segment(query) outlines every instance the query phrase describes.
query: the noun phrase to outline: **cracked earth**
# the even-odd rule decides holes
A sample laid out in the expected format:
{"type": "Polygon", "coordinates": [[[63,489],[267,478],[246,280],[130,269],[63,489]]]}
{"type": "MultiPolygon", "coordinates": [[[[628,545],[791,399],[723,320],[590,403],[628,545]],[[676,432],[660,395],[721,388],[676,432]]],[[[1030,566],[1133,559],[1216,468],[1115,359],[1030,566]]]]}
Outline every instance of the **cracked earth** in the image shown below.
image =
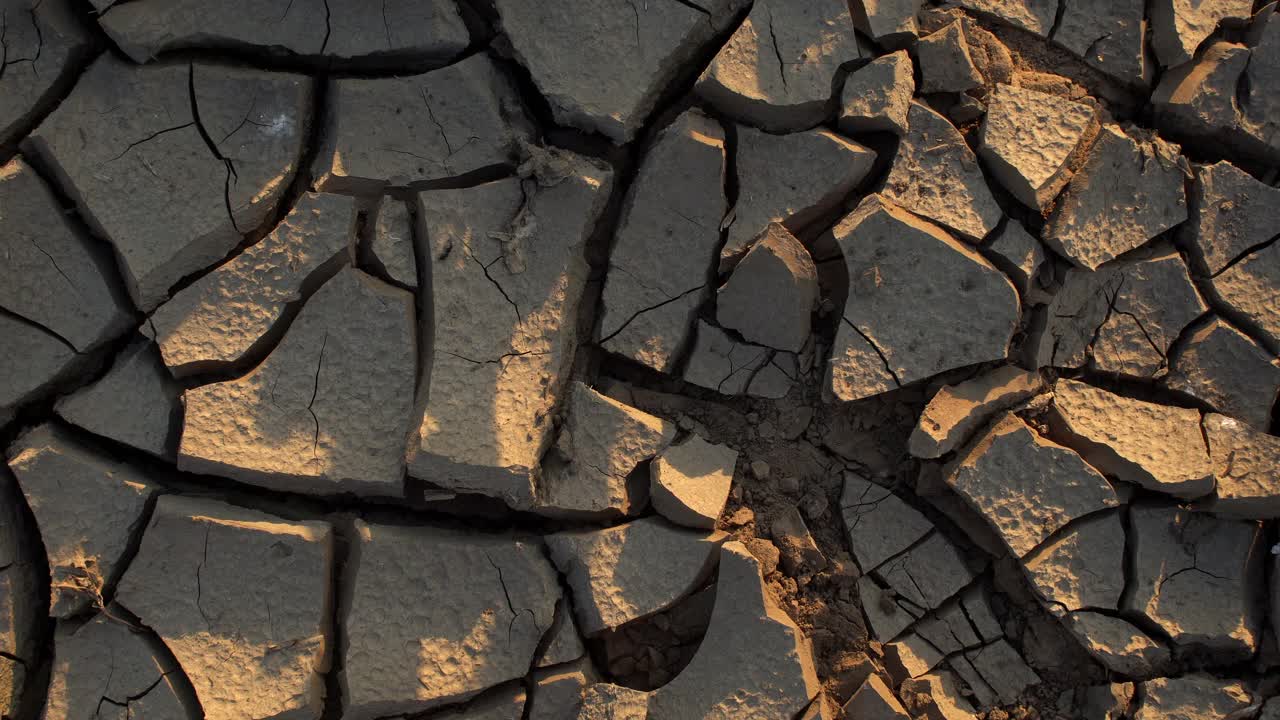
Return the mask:
{"type": "Polygon", "coordinates": [[[1260,0],[0,0],[0,715],[7,720],[1280,720],[1280,12],[1260,0]]]}

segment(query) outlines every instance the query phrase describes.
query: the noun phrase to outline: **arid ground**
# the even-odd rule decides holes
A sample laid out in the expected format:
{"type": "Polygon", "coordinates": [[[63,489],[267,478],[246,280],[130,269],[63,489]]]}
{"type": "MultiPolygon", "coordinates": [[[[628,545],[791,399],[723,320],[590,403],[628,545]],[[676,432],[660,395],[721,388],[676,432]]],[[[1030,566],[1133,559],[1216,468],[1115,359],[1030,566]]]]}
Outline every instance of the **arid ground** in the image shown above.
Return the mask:
{"type": "Polygon", "coordinates": [[[0,716],[14,720],[1280,720],[1280,12],[1256,0],[0,0],[0,716]]]}

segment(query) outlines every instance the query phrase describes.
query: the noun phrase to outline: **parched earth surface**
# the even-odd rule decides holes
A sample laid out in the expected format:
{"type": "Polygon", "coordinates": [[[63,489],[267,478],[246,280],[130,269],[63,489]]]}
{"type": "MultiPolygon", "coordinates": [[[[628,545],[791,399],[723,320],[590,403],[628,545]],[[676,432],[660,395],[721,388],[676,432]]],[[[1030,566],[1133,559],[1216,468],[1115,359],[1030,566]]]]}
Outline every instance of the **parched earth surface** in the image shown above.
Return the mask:
{"type": "Polygon", "coordinates": [[[0,0],[0,715],[15,720],[505,720],[1280,719],[1280,13],[1262,0],[285,0],[0,0]]]}

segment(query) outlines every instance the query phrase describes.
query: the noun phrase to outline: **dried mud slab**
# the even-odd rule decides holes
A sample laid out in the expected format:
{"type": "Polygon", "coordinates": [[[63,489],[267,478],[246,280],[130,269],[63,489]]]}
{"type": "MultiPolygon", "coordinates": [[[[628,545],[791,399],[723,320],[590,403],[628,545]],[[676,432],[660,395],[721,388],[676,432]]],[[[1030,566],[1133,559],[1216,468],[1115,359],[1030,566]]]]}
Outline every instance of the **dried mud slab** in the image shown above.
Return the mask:
{"type": "Polygon", "coordinates": [[[1252,704],[1250,692],[1240,682],[1220,680],[1207,674],[1197,673],[1178,678],[1162,678],[1149,681],[1142,684],[1145,695],[1134,720],[1173,720],[1177,718],[1196,720],[1219,717],[1225,718],[1249,709],[1252,704]]]}
{"type": "Polygon", "coordinates": [[[313,168],[318,190],[360,194],[378,193],[385,185],[400,186],[455,177],[486,168],[514,164],[521,143],[529,141],[531,129],[513,83],[485,54],[477,54],[457,63],[424,74],[384,78],[343,78],[335,80],[328,96],[329,125],[325,129],[325,138],[313,168]]]}
{"type": "Polygon", "coordinates": [[[551,413],[562,398],[577,341],[577,311],[589,273],[583,250],[612,188],[612,175],[604,166],[574,154],[554,154],[563,175],[545,180],[501,180],[466,189],[430,191],[418,195],[418,217],[429,240],[434,333],[430,354],[423,357],[427,402],[416,437],[409,440],[409,475],[449,489],[495,496],[518,508],[532,505],[542,455],[554,439],[551,413]]]}
{"type": "Polygon", "coordinates": [[[111,258],[72,227],[53,194],[27,163],[19,157],[0,168],[0,207],[6,224],[0,246],[4,262],[0,267],[0,307],[26,319],[55,335],[78,352],[88,351],[123,333],[132,325],[132,307],[114,280],[115,272],[111,258]]]}
{"type": "Polygon", "coordinates": [[[168,373],[154,343],[137,339],[117,355],[111,368],[96,382],[60,399],[55,408],[59,416],[69,422],[93,433],[172,461],[175,457],[173,437],[177,422],[182,415],[181,388],[168,373]]]}
{"type": "Polygon", "coordinates": [[[40,594],[43,583],[36,553],[40,551],[30,543],[30,531],[21,512],[20,492],[6,467],[0,467],[0,713],[15,715],[22,704],[25,687],[28,681],[28,668],[36,665],[39,659],[41,638],[38,630],[45,619],[45,610],[40,594]]]}
{"type": "Polygon", "coordinates": [[[960,0],[958,4],[962,7],[982,15],[987,15],[1020,29],[1041,37],[1048,37],[1053,27],[1060,3],[1069,3],[1073,0],[960,0]]]}
{"type": "Polygon", "coordinates": [[[1170,371],[1163,381],[1166,386],[1202,400],[1220,412],[1243,421],[1262,432],[1271,424],[1271,413],[1280,389],[1280,362],[1250,338],[1219,318],[1212,318],[1208,323],[1188,335],[1178,354],[1170,362],[1170,371]]]}
{"type": "Polygon", "coordinates": [[[560,593],[557,577],[538,540],[475,534],[430,528],[378,525],[356,520],[354,542],[348,562],[349,581],[339,609],[347,644],[340,676],[346,717],[358,720],[414,712],[469,699],[489,687],[527,674],[537,647],[551,625],[560,593]]]}
{"type": "Polygon", "coordinates": [[[704,532],[675,527],[658,518],[647,518],[599,531],[575,531],[556,533],[545,537],[552,561],[565,576],[574,595],[579,627],[586,635],[592,636],[667,609],[695,590],[714,569],[727,536],[720,531],[704,532]]]}
{"type": "Polygon", "coordinates": [[[405,445],[412,428],[413,396],[404,389],[414,387],[416,375],[413,299],[408,293],[349,267],[338,273],[310,298],[271,355],[245,377],[187,390],[185,424],[179,449],[178,466],[186,471],[215,473],[265,487],[322,494],[350,491],[379,495],[399,495],[402,491],[405,445]]]}
{"type": "Polygon", "coordinates": [[[139,308],[147,312],[161,303],[177,281],[220,260],[272,214],[295,173],[310,120],[312,81],[304,76],[200,63],[168,63],[136,67],[105,53],[89,67],[67,99],[23,143],[24,151],[40,158],[75,202],[92,229],[114,245],[129,293],[139,308]]]}
{"type": "Polygon", "coordinates": [[[320,718],[324,696],[323,673],[328,670],[333,650],[331,620],[332,526],[323,522],[295,522],[214,501],[165,495],[159,499],[138,552],[120,584],[116,600],[156,633],[178,662],[195,691],[205,717],[214,720],[279,717],[320,718]]]}
{"type": "Polygon", "coordinates": [[[101,26],[121,50],[137,63],[146,63],[162,52],[192,48],[250,50],[336,60],[371,59],[402,62],[445,61],[461,53],[471,40],[456,6],[447,0],[392,0],[378,6],[359,0],[297,0],[282,7],[249,0],[211,4],[194,0],[144,0],[115,4],[98,18],[101,26]]]}
{"type": "Polygon", "coordinates": [[[952,238],[945,231],[909,213],[879,195],[869,196],[831,231],[843,253],[851,286],[833,347],[826,388],[839,400],[854,400],[886,392],[951,368],[1004,358],[1019,317],[1019,296],[1007,278],[975,251],[952,238]]]}
{"type": "Polygon", "coordinates": [[[854,32],[849,3],[844,0],[813,0],[801,3],[773,0],[762,0],[753,4],[748,15],[699,78],[694,92],[718,109],[738,120],[770,132],[783,133],[812,128],[828,117],[832,108],[832,89],[838,72],[843,65],[873,54],[870,48],[864,48],[854,32]]]}
{"type": "Polygon", "coordinates": [[[1213,33],[1223,21],[1233,20],[1242,25],[1251,16],[1253,4],[1247,0],[1224,0],[1212,3],[1204,3],[1191,0],[1154,0],[1149,11],[1152,33],[1151,41],[1153,49],[1162,66],[1169,67],[1176,66],[1191,60],[1200,44],[1213,33]]]}
{"type": "Polygon", "coordinates": [[[908,114],[909,131],[902,139],[893,166],[881,192],[886,199],[933,222],[945,226],[970,242],[979,241],[995,228],[1002,214],[984,179],[976,157],[959,132],[947,119],[919,102],[913,102],[908,114]]]}
{"type": "Polygon", "coordinates": [[[351,258],[355,235],[356,211],[354,199],[336,195],[305,193],[282,222],[262,240],[179,292],[152,313],[142,328],[143,333],[154,339],[170,372],[177,378],[234,364],[261,343],[280,319],[287,305],[301,299],[303,286],[317,274],[351,258]]]}
{"type": "Polygon", "coordinates": [[[67,618],[101,606],[123,571],[126,552],[147,516],[149,503],[159,488],[144,473],[81,445],[54,426],[44,424],[21,437],[9,449],[8,465],[15,475],[35,519],[47,555],[50,572],[50,616],[67,618]]]}
{"type": "Polygon", "coordinates": [[[1148,25],[1144,0],[1059,0],[1059,14],[1051,40],[1081,58],[1088,65],[1125,84],[1143,87],[1150,85],[1156,66],[1147,47],[1146,38],[1148,25]]]}
{"type": "Polygon", "coordinates": [[[1257,650],[1265,610],[1261,607],[1257,593],[1262,575],[1261,527],[1258,523],[1218,518],[1207,514],[1196,514],[1176,508],[1137,506],[1132,509],[1134,591],[1127,610],[1138,611],[1159,625],[1176,646],[1196,650],[1221,663],[1245,660],[1257,650]]]}
{"type": "Polygon", "coordinates": [[[624,204],[609,261],[609,268],[603,291],[599,331],[601,347],[642,363],[660,372],[671,372],[687,346],[697,311],[709,295],[708,276],[717,258],[721,222],[728,206],[724,191],[726,160],[724,131],[718,122],[693,109],[684,113],[662,130],[645,154],[624,204]]]}
{"type": "Polygon", "coordinates": [[[747,6],[745,0],[711,0],[703,5],[665,2],[648,4],[641,9],[624,0],[609,0],[587,6],[568,0],[529,3],[522,0],[497,0],[498,29],[503,32],[514,59],[526,68],[542,95],[546,97],[557,123],[601,134],[618,143],[631,141],[653,109],[661,94],[689,62],[747,6]]]}
{"type": "Polygon", "coordinates": [[[746,341],[781,350],[799,353],[810,337],[810,316],[816,305],[819,292],[817,268],[805,247],[781,225],[772,222],[742,257],[716,295],[716,320],[721,328],[738,331],[746,341]]]}
{"type": "Polygon", "coordinates": [[[60,623],[55,636],[54,660],[48,693],[48,700],[42,717],[46,720],[87,720],[101,717],[196,719],[203,716],[179,681],[182,672],[158,638],[113,618],[109,610],[95,616],[84,625],[77,627],[65,621],[60,623]]]}
{"type": "Polygon", "coordinates": [[[932,459],[941,457],[965,443],[997,413],[1021,403],[1044,389],[1044,381],[1040,374],[1009,365],[994,370],[954,385],[945,385],[934,396],[922,412],[909,440],[909,452],[916,457],[932,459]]]}
{"type": "Polygon", "coordinates": [[[693,435],[681,443],[668,447],[652,461],[651,468],[650,497],[655,510],[670,521],[688,527],[710,529],[714,527],[726,504],[734,475],[738,452],[730,447],[707,442],[697,435],[693,435]]]}
{"type": "Polygon", "coordinates": [[[5,19],[3,72],[0,72],[0,95],[6,99],[0,110],[0,145],[7,146],[15,141],[26,125],[36,119],[41,105],[53,99],[51,94],[56,85],[84,60],[90,50],[90,40],[76,15],[79,11],[72,0],[6,0],[3,5],[5,19]]]}
{"type": "Polygon", "coordinates": [[[1216,495],[1207,504],[1212,511],[1222,516],[1264,520],[1280,516],[1280,479],[1275,470],[1280,466],[1280,438],[1251,428],[1233,418],[1215,414],[1207,414],[1202,422],[1213,465],[1216,483],[1216,495]]]}
{"type": "Polygon", "coordinates": [[[7,424],[16,409],[49,393],[53,386],[81,369],[81,359],[73,348],[52,334],[29,322],[0,312],[0,335],[6,339],[7,352],[0,355],[0,422],[7,424]]]}
{"type": "Polygon", "coordinates": [[[843,87],[837,125],[842,132],[849,134],[880,131],[891,132],[900,137],[908,132],[908,115],[915,90],[914,70],[910,55],[903,49],[875,59],[849,74],[843,87]]]}
{"type": "Polygon", "coordinates": [[[373,261],[377,263],[386,277],[395,282],[412,290],[416,290],[418,285],[417,268],[413,220],[407,203],[392,199],[386,199],[378,206],[373,237],[368,248],[373,261]]]}
{"type": "Polygon", "coordinates": [[[729,542],[720,551],[716,601],[707,633],[692,661],[671,682],[651,694],[648,720],[674,720],[695,717],[758,720],[795,716],[820,692],[808,641],[791,619],[775,603],[761,579],[759,563],[741,543],[729,542]]]}

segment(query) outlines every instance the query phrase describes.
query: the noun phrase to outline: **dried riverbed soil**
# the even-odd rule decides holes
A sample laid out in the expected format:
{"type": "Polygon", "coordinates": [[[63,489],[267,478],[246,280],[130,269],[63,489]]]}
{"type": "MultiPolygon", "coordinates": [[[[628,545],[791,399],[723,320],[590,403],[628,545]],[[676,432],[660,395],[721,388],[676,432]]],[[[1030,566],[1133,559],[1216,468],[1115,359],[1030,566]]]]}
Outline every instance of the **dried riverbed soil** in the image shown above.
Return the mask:
{"type": "Polygon", "coordinates": [[[16,720],[905,720],[1280,720],[1280,12],[1261,0],[383,0],[0,0],[0,717],[16,720]]]}

